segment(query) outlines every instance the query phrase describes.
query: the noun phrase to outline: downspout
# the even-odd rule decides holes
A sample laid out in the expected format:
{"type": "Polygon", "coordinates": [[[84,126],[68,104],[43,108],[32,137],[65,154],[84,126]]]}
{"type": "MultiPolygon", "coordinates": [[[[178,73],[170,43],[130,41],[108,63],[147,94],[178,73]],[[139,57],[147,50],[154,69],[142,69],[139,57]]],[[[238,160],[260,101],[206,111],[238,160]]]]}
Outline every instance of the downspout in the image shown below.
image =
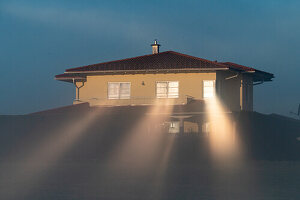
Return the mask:
{"type": "Polygon", "coordinates": [[[77,89],[77,96],[75,100],[79,101],[80,99],[79,100],[80,96],[79,94],[80,88],[82,88],[84,85],[84,81],[80,82],[83,84],[79,86],[78,87],[76,83],[77,83],[74,79],[73,77],[73,83],[77,89]]]}

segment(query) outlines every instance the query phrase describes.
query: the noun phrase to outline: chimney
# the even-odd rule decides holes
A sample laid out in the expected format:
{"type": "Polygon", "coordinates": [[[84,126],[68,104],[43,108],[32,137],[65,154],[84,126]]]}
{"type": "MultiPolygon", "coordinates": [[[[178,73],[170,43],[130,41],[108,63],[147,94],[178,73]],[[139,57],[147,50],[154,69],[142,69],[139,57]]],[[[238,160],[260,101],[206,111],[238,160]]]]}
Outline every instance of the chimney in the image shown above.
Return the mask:
{"type": "Polygon", "coordinates": [[[158,54],[159,52],[159,48],[160,44],[158,44],[156,38],[154,41],[154,44],[151,44],[152,48],[152,54],[158,54]]]}

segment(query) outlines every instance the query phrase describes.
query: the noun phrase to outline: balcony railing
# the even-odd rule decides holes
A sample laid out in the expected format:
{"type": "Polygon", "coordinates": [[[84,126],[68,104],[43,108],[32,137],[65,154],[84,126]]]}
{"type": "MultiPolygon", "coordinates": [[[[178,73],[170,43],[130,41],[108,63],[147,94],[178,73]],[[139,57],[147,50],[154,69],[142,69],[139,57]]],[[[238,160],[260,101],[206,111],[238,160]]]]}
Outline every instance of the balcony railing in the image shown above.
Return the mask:
{"type": "Polygon", "coordinates": [[[193,99],[195,99],[193,97],[188,95],[183,95],[185,96],[180,96],[177,98],[161,98],[141,97],[131,97],[128,99],[118,99],[98,98],[87,98],[75,99],[73,103],[76,104],[86,102],[90,103],[92,105],[105,105],[109,106],[126,105],[151,105],[159,103],[165,104],[176,105],[182,105],[186,104],[193,99]]]}

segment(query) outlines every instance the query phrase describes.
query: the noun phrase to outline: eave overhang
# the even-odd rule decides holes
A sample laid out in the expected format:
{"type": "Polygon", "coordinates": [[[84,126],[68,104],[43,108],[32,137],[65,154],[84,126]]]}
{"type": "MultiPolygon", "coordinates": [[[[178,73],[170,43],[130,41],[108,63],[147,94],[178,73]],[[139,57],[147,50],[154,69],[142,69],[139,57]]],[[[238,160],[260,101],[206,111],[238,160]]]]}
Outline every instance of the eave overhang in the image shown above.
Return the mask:
{"type": "Polygon", "coordinates": [[[77,74],[64,74],[66,73],[58,75],[55,76],[55,80],[57,80],[67,82],[73,83],[78,82],[86,82],[86,76],[84,76],[77,74]]]}
{"type": "Polygon", "coordinates": [[[62,74],[55,76],[55,80],[58,80],[67,82],[71,82],[71,83],[75,81],[80,82],[85,82],[87,76],[108,75],[114,75],[135,74],[154,74],[175,73],[193,73],[210,72],[214,72],[217,70],[226,70],[230,69],[227,67],[223,67],[225,68],[199,68],[171,69],[159,69],[139,70],[113,70],[93,71],[68,71],[63,73],[65,74],[62,74]]]}
{"type": "Polygon", "coordinates": [[[230,70],[235,71],[239,73],[246,74],[251,74],[253,78],[253,82],[263,82],[272,81],[272,80],[274,77],[275,76],[271,73],[270,73],[245,66],[234,63],[229,62],[225,62],[221,64],[224,64],[228,66],[230,70]]]}

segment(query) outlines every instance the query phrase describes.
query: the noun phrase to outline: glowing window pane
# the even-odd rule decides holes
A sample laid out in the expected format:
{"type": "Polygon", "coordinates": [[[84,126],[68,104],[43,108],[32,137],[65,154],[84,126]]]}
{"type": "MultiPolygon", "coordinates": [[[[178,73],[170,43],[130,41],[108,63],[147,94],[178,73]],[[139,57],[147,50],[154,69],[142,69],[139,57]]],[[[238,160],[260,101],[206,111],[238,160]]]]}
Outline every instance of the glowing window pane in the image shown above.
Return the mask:
{"type": "Polygon", "coordinates": [[[163,87],[167,88],[168,85],[167,82],[157,82],[157,87],[163,87]]]}
{"type": "Polygon", "coordinates": [[[178,81],[164,81],[162,82],[157,82],[156,87],[156,94],[157,98],[178,98],[179,96],[179,87],[178,89],[179,84],[178,81]]]}
{"type": "Polygon", "coordinates": [[[208,80],[210,81],[204,81],[204,86],[207,87],[213,87],[214,85],[214,81],[208,80]]]}
{"type": "Polygon", "coordinates": [[[179,121],[172,121],[171,123],[170,121],[169,133],[179,133],[180,131],[180,126],[179,121]]]}
{"type": "Polygon", "coordinates": [[[168,90],[168,94],[178,94],[178,88],[169,88],[168,90]]]}
{"type": "Polygon", "coordinates": [[[206,98],[213,98],[215,95],[215,81],[213,80],[206,80],[208,81],[203,81],[203,97],[206,98]]]}
{"type": "Polygon", "coordinates": [[[108,83],[108,98],[111,99],[118,99],[119,95],[119,85],[120,87],[119,83],[108,83]]]}
{"type": "Polygon", "coordinates": [[[167,88],[157,88],[157,93],[160,94],[167,94],[167,88]]]}
{"type": "Polygon", "coordinates": [[[157,87],[157,98],[166,98],[167,96],[167,87],[157,87]]]}
{"type": "Polygon", "coordinates": [[[171,87],[177,87],[178,89],[178,81],[170,81],[169,83],[168,81],[168,86],[171,87]]]}
{"type": "Polygon", "coordinates": [[[210,131],[210,123],[206,122],[202,124],[202,132],[205,133],[209,133],[210,131]]]}
{"type": "Polygon", "coordinates": [[[130,83],[122,83],[116,82],[114,83],[108,83],[108,99],[129,99],[130,97],[130,83]]]}
{"type": "Polygon", "coordinates": [[[130,83],[120,83],[120,99],[129,99],[130,97],[130,83]]]}

